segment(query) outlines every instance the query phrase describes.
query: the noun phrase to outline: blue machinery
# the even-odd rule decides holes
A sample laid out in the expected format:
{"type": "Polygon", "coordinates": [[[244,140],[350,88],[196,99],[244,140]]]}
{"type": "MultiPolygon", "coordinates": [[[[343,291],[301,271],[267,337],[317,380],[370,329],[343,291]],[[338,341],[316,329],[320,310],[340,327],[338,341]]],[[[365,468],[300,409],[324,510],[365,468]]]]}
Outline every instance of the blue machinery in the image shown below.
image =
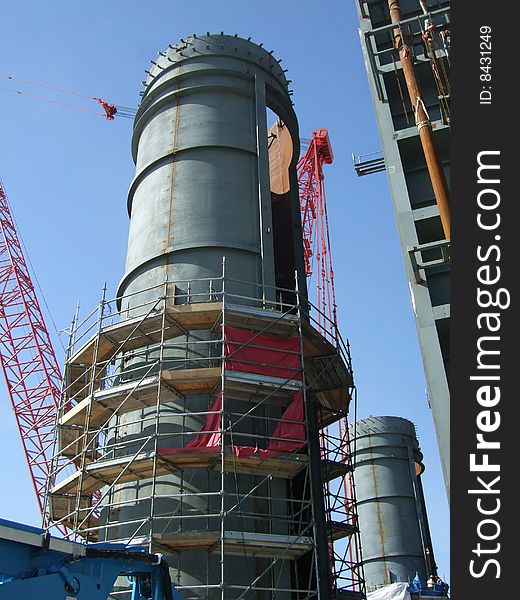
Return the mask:
{"type": "Polygon", "coordinates": [[[132,600],[181,600],[181,596],[173,588],[169,574],[168,564],[160,554],[149,554],[145,549],[135,546],[127,549],[121,544],[94,544],[86,545],[52,537],[44,530],[0,519],[0,600],[106,600],[119,576],[128,576],[132,586],[132,600]]]}

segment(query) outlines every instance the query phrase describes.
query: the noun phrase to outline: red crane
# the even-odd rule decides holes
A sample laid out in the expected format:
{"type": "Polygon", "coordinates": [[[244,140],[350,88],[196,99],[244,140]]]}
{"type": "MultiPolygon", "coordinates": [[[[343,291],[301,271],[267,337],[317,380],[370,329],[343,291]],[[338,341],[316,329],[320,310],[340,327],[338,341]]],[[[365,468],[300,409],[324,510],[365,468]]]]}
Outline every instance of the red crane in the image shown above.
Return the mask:
{"type": "Polygon", "coordinates": [[[6,382],[8,392],[17,423],[39,507],[44,517],[45,524],[49,524],[49,515],[44,514],[44,498],[48,477],[51,471],[55,425],[61,388],[61,374],[25,259],[4,188],[0,180],[0,363],[6,382]]]}
{"type": "MultiPolygon", "coordinates": [[[[343,343],[338,339],[336,302],[325,188],[324,164],[332,164],[333,154],[327,129],[318,129],[313,132],[308,148],[298,161],[297,166],[304,253],[305,271],[309,279],[316,270],[316,278],[318,313],[316,317],[319,329],[328,340],[337,347],[343,343]]],[[[329,518],[334,515],[352,528],[353,533],[346,544],[331,541],[329,547],[330,566],[334,584],[339,593],[340,586],[344,586],[351,592],[364,598],[365,586],[361,555],[352,458],[347,417],[345,415],[337,422],[321,430],[320,439],[323,459],[333,454],[335,460],[340,460],[351,467],[339,483],[327,482],[325,496],[326,512],[329,518]]],[[[350,356],[348,346],[344,347],[350,364],[350,356]]],[[[355,402],[355,388],[353,394],[355,402]]]]}
{"type": "Polygon", "coordinates": [[[331,254],[323,166],[333,162],[333,155],[327,129],[318,129],[313,132],[307,150],[297,163],[298,178],[306,276],[311,277],[314,272],[314,263],[317,264],[316,282],[317,286],[317,302],[319,311],[318,318],[320,328],[324,334],[333,336],[333,332],[336,322],[336,303],[334,285],[334,274],[331,254]]]}
{"type": "MultiPolygon", "coordinates": [[[[0,361],[25,454],[38,504],[43,517],[43,525],[56,527],[63,534],[68,533],[64,525],[53,525],[45,499],[45,494],[51,472],[59,471],[66,466],[75,469],[73,464],[60,457],[54,457],[55,428],[61,391],[62,377],[28,269],[5,190],[0,180],[0,361]]],[[[135,109],[113,105],[103,99],[26,80],[0,73],[0,77],[22,84],[90,100],[99,104],[103,112],[96,111],[74,104],[67,104],[53,98],[38,96],[16,89],[0,87],[0,90],[30,97],[34,99],[104,116],[108,120],[113,120],[115,116],[131,118],[135,115],[135,109]]]]}

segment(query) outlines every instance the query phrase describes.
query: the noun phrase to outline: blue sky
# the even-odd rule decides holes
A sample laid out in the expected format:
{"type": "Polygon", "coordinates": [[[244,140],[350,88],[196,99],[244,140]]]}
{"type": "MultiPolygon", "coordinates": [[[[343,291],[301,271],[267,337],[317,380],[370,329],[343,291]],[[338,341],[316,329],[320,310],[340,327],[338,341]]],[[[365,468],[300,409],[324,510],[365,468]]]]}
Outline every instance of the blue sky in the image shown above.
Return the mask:
{"type": "MultiPolygon", "coordinates": [[[[432,421],[425,393],[425,380],[385,173],[358,179],[353,169],[351,155],[379,150],[380,146],[358,35],[355,0],[333,0],[320,4],[308,0],[264,1],[241,0],[157,1],[113,0],[109,3],[29,0],[3,7],[0,47],[0,73],[100,97],[124,106],[136,106],[149,61],[168,45],[191,33],[223,32],[249,37],[275,52],[289,72],[302,137],[309,137],[313,129],[328,127],[335,159],[326,169],[326,183],[340,325],[344,336],[350,339],[359,399],[359,416],[396,414],[415,422],[427,466],[423,479],[439,574],[449,578],[449,515],[432,421]]],[[[110,122],[90,114],[0,91],[0,170],[27,252],[58,331],[68,326],[78,300],[86,313],[97,303],[105,280],[112,297],[123,272],[128,228],[126,195],[134,170],[130,154],[131,120],[119,119],[110,122]]],[[[39,514],[5,387],[0,384],[0,477],[3,483],[0,495],[0,517],[39,525],[39,514]]],[[[18,85],[0,76],[0,85],[95,109],[88,100],[58,95],[18,85]]],[[[60,364],[64,356],[59,338],[47,314],[46,318],[60,364]]]]}

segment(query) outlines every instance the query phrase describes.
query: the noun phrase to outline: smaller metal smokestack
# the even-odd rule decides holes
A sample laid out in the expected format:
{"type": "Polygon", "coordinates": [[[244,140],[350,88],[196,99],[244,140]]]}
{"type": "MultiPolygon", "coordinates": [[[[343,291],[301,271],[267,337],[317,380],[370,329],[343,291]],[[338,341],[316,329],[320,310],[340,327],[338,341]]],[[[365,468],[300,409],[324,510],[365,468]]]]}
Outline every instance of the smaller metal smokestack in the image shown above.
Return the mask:
{"type": "Polygon", "coordinates": [[[421,481],[421,477],[424,467],[414,425],[404,418],[388,416],[375,417],[371,416],[349,426],[356,467],[355,473],[359,520],[363,553],[364,570],[368,589],[393,583],[411,581],[417,573],[423,581],[436,574],[436,570],[421,481]]]}

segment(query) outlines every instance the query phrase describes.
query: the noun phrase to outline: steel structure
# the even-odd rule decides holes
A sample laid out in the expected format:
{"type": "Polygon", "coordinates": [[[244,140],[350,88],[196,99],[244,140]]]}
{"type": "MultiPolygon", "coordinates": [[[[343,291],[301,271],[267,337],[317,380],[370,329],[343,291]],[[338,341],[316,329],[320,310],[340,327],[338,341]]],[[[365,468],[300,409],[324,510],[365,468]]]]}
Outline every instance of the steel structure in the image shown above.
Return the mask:
{"type": "MultiPolygon", "coordinates": [[[[51,471],[56,418],[61,389],[61,374],[25,259],[4,188],[0,181],[0,362],[7,386],[9,396],[17,423],[38,504],[48,525],[48,515],[44,511],[45,491],[51,471]]],[[[60,459],[60,469],[64,468],[67,461],[60,459]]]]}
{"type": "Polygon", "coordinates": [[[144,315],[137,318],[117,309],[118,300],[105,301],[73,333],[76,339],[66,369],[66,387],[58,425],[59,453],[79,467],[73,477],[55,471],[49,501],[53,520],[72,529],[71,537],[93,541],[116,540],[174,554],[170,560],[180,592],[197,597],[256,598],[263,597],[324,597],[318,588],[315,490],[312,483],[308,412],[316,409],[322,442],[320,462],[322,492],[325,499],[325,530],[328,542],[331,587],[326,598],[363,598],[364,588],[359,557],[353,562],[359,530],[350,491],[352,465],[342,421],[348,408],[352,386],[349,350],[336,330],[336,345],[326,341],[318,331],[318,319],[303,311],[299,298],[308,311],[318,310],[297,292],[295,305],[255,301],[242,305],[243,296],[225,290],[235,282],[224,275],[213,279],[164,285],[160,297],[142,306],[144,315]],[[203,330],[221,332],[210,340],[186,341],[177,358],[167,357],[168,342],[188,330],[194,335],[203,330]],[[166,431],[161,428],[161,415],[175,401],[179,418],[193,423],[189,430],[166,431]],[[118,357],[140,358],[149,352],[146,345],[153,340],[160,344],[156,360],[127,369],[118,357]],[[194,552],[201,571],[196,581],[186,581],[182,556],[194,552]],[[135,511],[135,500],[121,493],[125,484],[130,487],[142,481],[144,494],[139,498],[147,510],[135,511]],[[179,475],[183,482],[176,490],[154,489],[154,482],[169,473],[179,475]],[[210,393],[208,408],[195,411],[190,406],[190,395],[210,393]],[[217,484],[208,490],[194,489],[195,475],[203,473],[217,484]],[[236,561],[238,556],[257,565],[256,576],[236,569],[236,561]],[[124,434],[139,421],[142,434],[133,437],[131,453],[124,434]],[[182,283],[200,289],[188,299],[174,290],[182,283]],[[269,363],[254,361],[258,350],[268,351],[269,363]],[[287,370],[274,366],[287,363],[290,354],[296,359],[287,370]],[[146,410],[146,416],[131,416],[139,406],[146,410]],[[295,394],[301,394],[300,410],[295,410],[295,394]],[[278,419],[265,410],[278,406],[278,419]],[[280,485],[287,488],[286,496],[278,497],[280,485]],[[290,426],[289,431],[274,426],[281,422],[290,426]],[[189,354],[197,343],[198,358],[189,354]],[[290,578],[283,570],[291,564],[290,578]],[[211,354],[202,350],[211,345],[211,354]]]}
{"type": "MultiPolygon", "coordinates": [[[[399,0],[387,0],[392,24],[396,26],[393,31],[393,42],[398,54],[408,93],[408,98],[412,108],[422,149],[445,237],[450,238],[449,192],[445,174],[437,150],[431,121],[427,110],[414,64],[413,55],[413,49],[414,39],[413,35],[405,35],[401,27],[402,15],[399,0]]],[[[443,64],[441,58],[437,61],[433,47],[435,26],[432,21],[425,2],[421,2],[421,6],[426,17],[422,38],[435,76],[439,75],[437,63],[443,64]]],[[[438,97],[443,107],[446,99],[444,95],[438,97]]]]}
{"type": "Polygon", "coordinates": [[[115,544],[85,545],[67,541],[51,536],[44,530],[0,519],[0,599],[5,600],[30,600],[37,598],[60,600],[107,600],[118,576],[126,576],[132,580],[132,600],[182,600],[171,582],[167,564],[163,556],[148,554],[145,549],[137,547],[127,548],[115,544]]]}
{"type": "Polygon", "coordinates": [[[356,4],[360,26],[360,35],[371,94],[373,99],[384,159],[412,303],[427,384],[428,402],[432,412],[446,488],[449,496],[450,464],[450,402],[449,379],[450,353],[450,246],[446,191],[442,178],[449,179],[450,160],[449,69],[450,0],[398,0],[358,0],[356,4]],[[426,141],[428,160],[422,150],[426,141]],[[432,159],[436,164],[430,177],[432,159]]]}
{"type": "MultiPolygon", "coordinates": [[[[300,202],[302,221],[302,229],[304,233],[304,248],[306,264],[306,273],[309,278],[313,272],[313,247],[318,245],[322,249],[316,253],[316,259],[320,276],[317,287],[321,311],[319,315],[323,314],[323,308],[327,308],[327,299],[334,298],[333,276],[330,251],[330,243],[328,239],[328,227],[322,164],[330,164],[332,160],[332,152],[329,141],[327,131],[322,129],[314,132],[311,140],[307,140],[307,150],[298,162],[298,167],[300,194],[300,202]]],[[[43,494],[36,494],[41,508],[43,505],[43,494]]],[[[6,220],[12,223],[10,228],[17,238],[9,213],[6,220]]],[[[333,316],[329,310],[327,316],[330,321],[333,316]]],[[[50,423],[54,417],[51,412],[48,417],[50,423]]],[[[58,386],[54,386],[53,394],[57,393],[58,386]]],[[[347,461],[349,455],[347,451],[345,455],[347,461]]],[[[322,330],[324,321],[319,326],[322,330]]],[[[15,246],[20,247],[16,240],[15,246]]],[[[331,304],[335,307],[335,301],[331,304]]]]}
{"type": "Polygon", "coordinates": [[[414,425],[406,419],[390,416],[369,416],[350,425],[355,453],[358,506],[363,546],[363,561],[367,587],[373,589],[396,582],[410,582],[417,575],[424,582],[437,574],[421,480],[424,467],[414,425]]]}

